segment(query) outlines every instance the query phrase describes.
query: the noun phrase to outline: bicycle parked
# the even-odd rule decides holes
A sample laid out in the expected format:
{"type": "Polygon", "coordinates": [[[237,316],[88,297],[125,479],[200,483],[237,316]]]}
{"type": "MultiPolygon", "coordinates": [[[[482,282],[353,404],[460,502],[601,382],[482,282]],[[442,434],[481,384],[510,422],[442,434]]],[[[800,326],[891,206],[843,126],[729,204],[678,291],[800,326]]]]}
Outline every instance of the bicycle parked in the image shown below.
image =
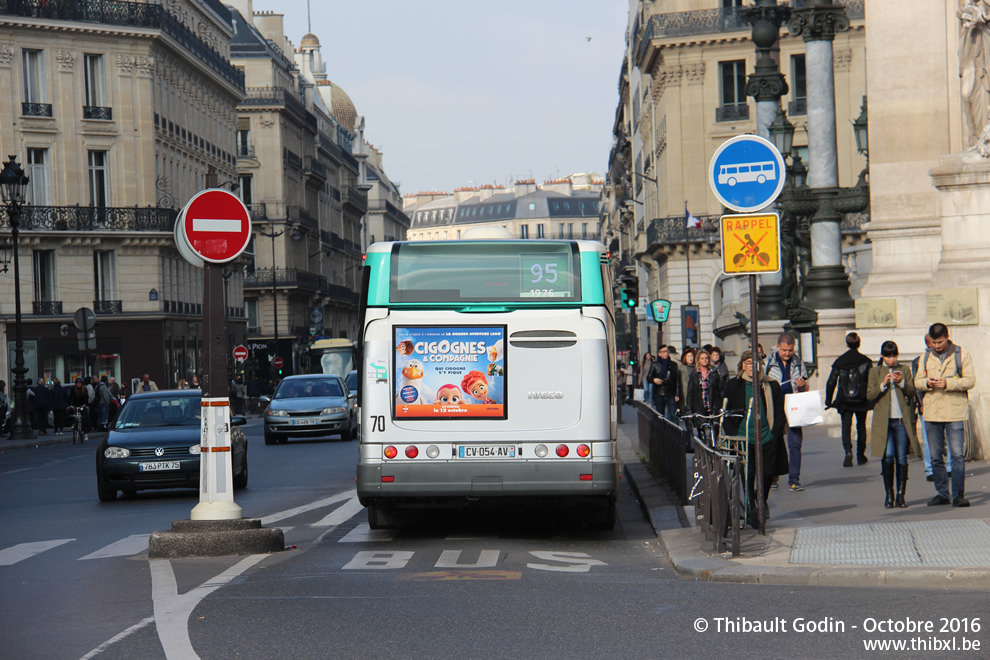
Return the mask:
{"type": "Polygon", "coordinates": [[[88,414],[88,406],[77,406],[75,407],[69,406],[66,411],[72,420],[72,424],[73,444],[76,444],[77,440],[81,444],[85,442],[86,437],[84,421],[88,414]]]}

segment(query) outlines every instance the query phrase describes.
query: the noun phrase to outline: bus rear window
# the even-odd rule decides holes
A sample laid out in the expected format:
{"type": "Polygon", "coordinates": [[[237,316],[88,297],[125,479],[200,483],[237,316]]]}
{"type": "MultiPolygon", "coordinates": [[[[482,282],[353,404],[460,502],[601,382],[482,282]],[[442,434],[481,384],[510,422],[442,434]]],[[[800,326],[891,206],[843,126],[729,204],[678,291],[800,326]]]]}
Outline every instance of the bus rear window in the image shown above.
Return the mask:
{"type": "Polygon", "coordinates": [[[394,303],[433,303],[514,302],[547,299],[555,301],[576,301],[581,299],[581,286],[578,247],[576,243],[558,242],[512,241],[478,243],[460,241],[447,243],[403,243],[394,245],[391,260],[390,301],[394,303]]]}

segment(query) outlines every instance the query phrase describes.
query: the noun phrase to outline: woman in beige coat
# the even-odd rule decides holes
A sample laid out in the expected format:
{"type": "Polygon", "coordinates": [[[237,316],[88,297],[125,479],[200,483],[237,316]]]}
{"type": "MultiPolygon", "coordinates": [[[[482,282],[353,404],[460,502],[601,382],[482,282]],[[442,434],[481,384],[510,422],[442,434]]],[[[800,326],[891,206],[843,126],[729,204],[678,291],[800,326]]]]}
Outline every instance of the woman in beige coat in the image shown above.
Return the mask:
{"type": "Polygon", "coordinates": [[[916,392],[910,366],[899,364],[897,344],[892,341],[885,341],[881,348],[881,359],[876,369],[870,369],[867,392],[868,399],[874,402],[871,435],[873,456],[882,457],[882,473],[886,495],[884,504],[886,508],[906,508],[905,496],[906,482],[908,478],[908,466],[907,461],[909,441],[917,455],[921,455],[916,435],[913,411],[910,404],[916,392]],[[893,489],[896,476],[896,497],[893,489]]]}

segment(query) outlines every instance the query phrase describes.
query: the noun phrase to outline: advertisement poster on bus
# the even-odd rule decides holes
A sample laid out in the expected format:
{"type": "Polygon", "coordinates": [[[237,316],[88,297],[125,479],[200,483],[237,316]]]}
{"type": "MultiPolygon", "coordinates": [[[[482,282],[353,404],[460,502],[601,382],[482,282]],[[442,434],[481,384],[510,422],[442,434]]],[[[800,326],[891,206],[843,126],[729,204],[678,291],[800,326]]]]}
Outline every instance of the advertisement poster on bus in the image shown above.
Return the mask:
{"type": "Polygon", "coordinates": [[[505,326],[406,326],[394,328],[395,368],[395,417],[411,419],[506,419],[506,384],[505,326]]]}

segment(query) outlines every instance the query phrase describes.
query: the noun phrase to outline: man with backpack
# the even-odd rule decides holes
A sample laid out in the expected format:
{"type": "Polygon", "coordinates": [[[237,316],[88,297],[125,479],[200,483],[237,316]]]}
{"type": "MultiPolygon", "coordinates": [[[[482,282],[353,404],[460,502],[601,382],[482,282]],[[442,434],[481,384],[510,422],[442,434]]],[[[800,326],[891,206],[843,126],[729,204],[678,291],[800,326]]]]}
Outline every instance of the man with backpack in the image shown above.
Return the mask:
{"type": "Polygon", "coordinates": [[[853,417],[855,416],[857,429],[857,464],[862,465],[868,462],[865,452],[866,440],[866,416],[871,407],[866,395],[869,372],[872,365],[871,359],[859,352],[861,341],[858,333],[852,332],[846,335],[847,351],[834,361],[827,381],[825,402],[826,408],[835,408],[841,416],[842,430],[842,441],[845,452],[844,467],[851,467],[853,463],[851,429],[853,417]]]}
{"type": "Polygon", "coordinates": [[[964,496],[965,463],[964,454],[964,423],[968,418],[968,391],[975,386],[975,371],[970,353],[950,341],[947,325],[935,322],[929,329],[932,347],[924,352],[915,377],[915,387],[925,392],[924,403],[924,413],[936,493],[928,503],[929,507],[950,504],[955,507],[968,507],[970,503],[964,496]],[[944,458],[947,449],[952,462],[951,499],[944,458]]]}

